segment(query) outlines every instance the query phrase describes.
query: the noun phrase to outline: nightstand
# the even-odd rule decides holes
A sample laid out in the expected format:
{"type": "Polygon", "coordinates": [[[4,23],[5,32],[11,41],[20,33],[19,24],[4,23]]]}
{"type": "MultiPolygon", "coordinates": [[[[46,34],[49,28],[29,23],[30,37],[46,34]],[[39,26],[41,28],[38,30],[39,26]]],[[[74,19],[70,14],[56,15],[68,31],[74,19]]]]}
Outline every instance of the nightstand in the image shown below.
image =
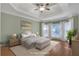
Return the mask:
{"type": "Polygon", "coordinates": [[[15,36],[11,36],[11,39],[9,39],[9,45],[10,47],[15,46],[20,44],[20,40],[16,38],[18,37],[15,36]]]}

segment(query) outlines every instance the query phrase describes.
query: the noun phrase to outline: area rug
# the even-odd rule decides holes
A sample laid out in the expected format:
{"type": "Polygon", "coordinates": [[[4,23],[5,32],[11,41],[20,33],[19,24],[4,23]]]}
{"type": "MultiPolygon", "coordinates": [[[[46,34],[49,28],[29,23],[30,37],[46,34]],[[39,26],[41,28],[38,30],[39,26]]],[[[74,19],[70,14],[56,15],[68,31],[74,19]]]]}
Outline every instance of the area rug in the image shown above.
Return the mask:
{"type": "Polygon", "coordinates": [[[21,45],[13,47],[10,48],[15,55],[18,56],[46,56],[44,55],[48,54],[49,51],[53,48],[55,48],[56,44],[60,43],[59,42],[53,41],[51,41],[51,44],[47,47],[41,50],[39,50],[35,48],[30,49],[26,49],[25,47],[21,45]]]}

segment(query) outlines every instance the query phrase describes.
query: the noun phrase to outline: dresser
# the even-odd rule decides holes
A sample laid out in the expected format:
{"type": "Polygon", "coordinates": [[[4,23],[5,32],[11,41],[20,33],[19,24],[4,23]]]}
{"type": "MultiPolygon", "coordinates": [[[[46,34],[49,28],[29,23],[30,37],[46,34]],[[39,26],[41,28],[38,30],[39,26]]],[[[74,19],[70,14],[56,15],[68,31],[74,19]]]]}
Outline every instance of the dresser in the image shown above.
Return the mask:
{"type": "Polygon", "coordinates": [[[72,55],[75,56],[79,56],[79,40],[73,40],[72,43],[72,55]]]}

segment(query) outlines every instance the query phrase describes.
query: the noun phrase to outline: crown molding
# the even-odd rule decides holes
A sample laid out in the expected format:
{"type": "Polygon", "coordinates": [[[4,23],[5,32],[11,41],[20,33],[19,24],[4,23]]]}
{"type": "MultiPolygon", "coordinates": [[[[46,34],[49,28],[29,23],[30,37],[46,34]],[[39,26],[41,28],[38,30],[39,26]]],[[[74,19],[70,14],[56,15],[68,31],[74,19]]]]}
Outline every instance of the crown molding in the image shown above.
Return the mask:
{"type": "Polygon", "coordinates": [[[4,11],[6,12],[2,11],[0,13],[3,13],[15,16],[22,17],[26,19],[33,20],[31,21],[41,22],[38,20],[36,20],[32,18],[23,16],[18,14],[10,13],[12,12],[8,12],[4,11]]]}

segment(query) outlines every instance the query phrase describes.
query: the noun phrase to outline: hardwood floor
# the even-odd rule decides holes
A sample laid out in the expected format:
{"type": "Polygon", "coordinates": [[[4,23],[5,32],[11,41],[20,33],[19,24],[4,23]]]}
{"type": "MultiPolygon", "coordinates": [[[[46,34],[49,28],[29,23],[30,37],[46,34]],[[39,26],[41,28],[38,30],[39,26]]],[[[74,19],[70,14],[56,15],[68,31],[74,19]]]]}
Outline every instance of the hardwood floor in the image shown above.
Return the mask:
{"type": "Polygon", "coordinates": [[[1,47],[1,56],[15,56],[15,54],[8,48],[10,47],[1,47]]]}
{"type": "Polygon", "coordinates": [[[52,48],[49,52],[48,55],[51,56],[72,56],[72,51],[67,42],[59,41],[59,43],[54,47],[56,48],[52,48]]]}
{"type": "MultiPolygon", "coordinates": [[[[72,55],[71,48],[68,47],[68,44],[65,44],[65,42],[61,42],[57,45],[52,49],[51,49],[47,55],[50,56],[71,56],[72,55]]],[[[8,48],[10,47],[1,47],[1,56],[15,56],[15,54],[8,48]]]]}
{"type": "Polygon", "coordinates": [[[1,46],[0,48],[0,57],[1,55],[1,46]]]}

